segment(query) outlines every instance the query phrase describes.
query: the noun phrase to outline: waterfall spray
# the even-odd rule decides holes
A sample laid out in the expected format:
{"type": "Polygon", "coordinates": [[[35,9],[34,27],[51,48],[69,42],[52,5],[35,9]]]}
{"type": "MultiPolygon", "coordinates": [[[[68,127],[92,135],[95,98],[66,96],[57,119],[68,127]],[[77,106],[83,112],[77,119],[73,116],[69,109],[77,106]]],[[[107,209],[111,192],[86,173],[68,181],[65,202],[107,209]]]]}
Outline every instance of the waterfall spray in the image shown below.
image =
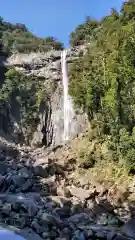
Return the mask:
{"type": "Polygon", "coordinates": [[[68,82],[67,65],[66,60],[67,50],[63,50],[63,52],[61,54],[61,60],[62,76],[63,87],[64,99],[64,141],[68,140],[70,135],[70,122],[72,115],[71,115],[73,110],[72,103],[70,98],[68,94],[68,82]]]}

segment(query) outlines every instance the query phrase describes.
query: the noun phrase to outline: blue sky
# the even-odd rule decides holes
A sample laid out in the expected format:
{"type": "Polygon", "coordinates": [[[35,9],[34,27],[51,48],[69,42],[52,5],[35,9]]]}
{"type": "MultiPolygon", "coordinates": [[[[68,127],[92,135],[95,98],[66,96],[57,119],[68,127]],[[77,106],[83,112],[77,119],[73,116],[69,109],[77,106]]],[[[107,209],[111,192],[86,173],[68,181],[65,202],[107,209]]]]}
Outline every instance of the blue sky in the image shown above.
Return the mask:
{"type": "Polygon", "coordinates": [[[14,23],[24,23],[28,28],[31,31],[38,36],[44,37],[48,36],[52,36],[63,42],[66,46],[68,45],[69,33],[74,30],[77,25],[83,22],[86,16],[90,16],[98,19],[108,14],[111,7],[114,7],[119,10],[121,5],[123,1],[121,0],[1,0],[0,9],[0,15],[7,21],[14,23]]]}

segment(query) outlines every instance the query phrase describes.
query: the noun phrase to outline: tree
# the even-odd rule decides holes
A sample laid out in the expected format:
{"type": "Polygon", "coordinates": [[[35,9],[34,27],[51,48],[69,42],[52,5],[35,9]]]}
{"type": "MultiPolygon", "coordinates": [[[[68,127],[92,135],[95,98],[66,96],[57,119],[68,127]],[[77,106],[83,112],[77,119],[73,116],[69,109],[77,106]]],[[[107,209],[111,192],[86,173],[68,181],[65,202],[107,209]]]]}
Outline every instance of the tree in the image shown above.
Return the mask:
{"type": "Polygon", "coordinates": [[[52,49],[58,50],[62,50],[63,48],[63,44],[52,37],[42,38],[36,37],[35,35],[28,31],[27,27],[23,24],[17,23],[18,24],[13,24],[6,22],[5,23],[1,17],[0,24],[0,39],[2,39],[2,43],[4,47],[4,51],[10,54],[16,51],[17,52],[25,52],[25,53],[41,51],[42,52],[46,52],[52,49]]]}
{"type": "Polygon", "coordinates": [[[77,27],[73,37],[78,39],[78,36],[83,36],[83,40],[89,39],[89,46],[87,52],[84,57],[82,57],[73,63],[70,69],[70,93],[72,96],[75,104],[82,108],[88,114],[91,125],[95,126],[99,137],[107,139],[109,135],[111,142],[110,146],[113,146],[113,150],[119,159],[123,158],[123,163],[132,164],[135,160],[134,130],[135,124],[135,106],[134,102],[135,96],[135,24],[134,20],[135,2],[134,0],[123,3],[121,11],[119,15],[116,10],[112,9],[110,14],[102,19],[98,24],[98,32],[96,27],[92,32],[89,32],[91,24],[91,21],[89,28],[88,26],[89,18],[85,23],[77,27]],[[124,144],[125,138],[129,140],[126,148],[124,144]],[[87,38],[86,37],[85,33],[89,33],[87,38]]]}
{"type": "Polygon", "coordinates": [[[98,21],[95,20],[89,17],[86,17],[86,19],[84,23],[85,24],[82,24],[78,25],[74,32],[73,31],[70,35],[70,44],[74,46],[82,45],[83,44],[87,41],[91,39],[89,38],[94,35],[94,31],[98,26],[98,21]]]}

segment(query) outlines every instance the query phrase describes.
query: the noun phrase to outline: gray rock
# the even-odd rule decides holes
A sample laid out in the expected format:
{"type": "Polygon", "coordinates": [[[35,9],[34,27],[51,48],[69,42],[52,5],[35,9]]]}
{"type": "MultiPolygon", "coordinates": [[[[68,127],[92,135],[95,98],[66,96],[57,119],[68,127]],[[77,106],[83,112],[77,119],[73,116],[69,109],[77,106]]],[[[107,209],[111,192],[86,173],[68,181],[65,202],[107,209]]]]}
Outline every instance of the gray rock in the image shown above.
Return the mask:
{"type": "Polygon", "coordinates": [[[65,228],[61,230],[63,231],[60,232],[60,236],[61,238],[65,238],[66,240],[70,240],[72,235],[72,233],[69,228],[65,228]]]}
{"type": "Polygon", "coordinates": [[[114,209],[114,207],[107,201],[106,196],[102,197],[96,197],[96,203],[100,206],[107,212],[108,212],[112,213],[114,209]]]}
{"type": "MultiPolygon", "coordinates": [[[[33,167],[35,168],[35,167],[37,167],[37,166],[42,166],[42,167],[49,164],[50,163],[50,159],[48,159],[49,158],[44,156],[43,157],[40,157],[38,156],[38,158],[36,158],[36,161],[34,162],[33,167]],[[42,166],[42,165],[44,165],[42,166]]],[[[35,172],[36,174],[36,170],[37,170],[37,173],[38,173],[38,168],[36,170],[34,169],[35,172]]],[[[51,151],[52,152],[52,151],[51,151]]],[[[40,169],[40,168],[39,168],[40,169]]]]}
{"type": "Polygon", "coordinates": [[[34,171],[35,175],[45,178],[48,177],[48,173],[46,168],[41,166],[36,166],[35,168],[34,166],[34,171]]]}
{"type": "Polygon", "coordinates": [[[33,184],[32,180],[30,179],[29,179],[22,185],[21,190],[24,192],[26,192],[32,188],[33,184]]]}
{"type": "Polygon", "coordinates": [[[49,240],[50,238],[50,232],[46,232],[42,233],[42,238],[44,239],[48,239],[49,240]]]}
{"type": "Polygon", "coordinates": [[[65,238],[59,238],[59,237],[54,240],[68,240],[65,238]]]}
{"type": "Polygon", "coordinates": [[[21,215],[18,213],[16,213],[12,212],[12,214],[10,218],[8,219],[7,223],[14,226],[19,227],[17,228],[22,229],[26,227],[28,223],[28,218],[27,214],[21,214],[21,215]]]}
{"type": "Polygon", "coordinates": [[[79,237],[78,240],[85,240],[85,237],[83,232],[82,232],[79,237]]]}
{"type": "Polygon", "coordinates": [[[2,153],[0,153],[0,161],[2,161],[2,163],[5,159],[6,158],[4,154],[2,153]]]}
{"type": "Polygon", "coordinates": [[[56,168],[54,163],[53,163],[49,165],[48,164],[47,170],[50,176],[53,176],[56,172],[56,168]]]}
{"type": "Polygon", "coordinates": [[[25,203],[21,204],[21,208],[25,209],[27,212],[29,217],[33,217],[37,214],[38,208],[36,205],[36,204],[33,203],[33,201],[28,201],[30,202],[23,202],[25,203]]]}
{"type": "Polygon", "coordinates": [[[23,177],[18,176],[20,175],[14,175],[16,176],[12,176],[12,183],[15,188],[20,188],[24,183],[25,185],[26,179],[23,177]]]}
{"type": "Polygon", "coordinates": [[[105,239],[106,235],[104,231],[97,231],[95,234],[95,236],[99,239],[105,239]]]}
{"type": "Polygon", "coordinates": [[[135,218],[133,218],[129,220],[124,226],[122,230],[123,233],[127,236],[133,238],[135,238],[135,218]]]}
{"type": "Polygon", "coordinates": [[[8,216],[9,216],[12,210],[11,205],[10,203],[5,203],[2,209],[1,208],[2,213],[8,216]]]}
{"type": "Polygon", "coordinates": [[[52,229],[50,232],[50,236],[52,239],[56,239],[56,238],[58,235],[57,231],[52,229]]]}
{"type": "Polygon", "coordinates": [[[12,210],[16,211],[14,212],[19,212],[21,207],[21,204],[15,201],[16,202],[12,202],[12,210]]]}
{"type": "Polygon", "coordinates": [[[3,206],[3,202],[0,198],[0,208],[1,210],[3,206]]]}
{"type": "Polygon", "coordinates": [[[104,225],[118,225],[118,218],[117,220],[116,216],[111,215],[107,213],[104,213],[97,216],[97,224],[104,225]]]}
{"type": "Polygon", "coordinates": [[[56,196],[57,194],[57,186],[56,182],[48,182],[49,188],[49,190],[50,194],[56,196]]]}
{"type": "Polygon", "coordinates": [[[40,131],[36,131],[34,134],[31,144],[32,147],[41,147],[42,145],[42,141],[44,136],[42,132],[40,131]]]}
{"type": "Polygon", "coordinates": [[[37,216],[37,218],[42,225],[47,224],[49,224],[53,226],[57,226],[58,228],[62,228],[63,224],[63,223],[59,218],[52,215],[53,214],[43,213],[39,213],[37,216]]]}
{"type": "Polygon", "coordinates": [[[119,221],[117,217],[112,215],[108,215],[108,225],[115,226],[113,225],[117,226],[119,223],[119,221]]]}
{"type": "Polygon", "coordinates": [[[84,231],[84,235],[86,239],[89,238],[91,238],[93,235],[93,231],[90,229],[85,229],[84,231]]]}
{"type": "Polygon", "coordinates": [[[72,195],[69,189],[65,187],[59,186],[57,188],[57,195],[59,196],[63,196],[68,198],[72,196],[72,195]]]}
{"type": "Polygon", "coordinates": [[[81,233],[81,231],[80,230],[76,230],[75,232],[74,230],[74,235],[72,239],[75,240],[77,240],[79,237],[81,233]]]}
{"type": "Polygon", "coordinates": [[[26,180],[32,177],[33,175],[32,170],[27,168],[28,167],[24,167],[22,168],[18,171],[18,175],[21,177],[25,178],[26,180]]]}
{"type": "Polygon", "coordinates": [[[108,239],[106,240],[111,240],[115,238],[117,234],[116,233],[115,231],[109,231],[107,234],[106,238],[108,239]]]}
{"type": "Polygon", "coordinates": [[[93,222],[93,221],[90,216],[85,213],[77,213],[79,214],[75,214],[68,218],[68,222],[71,222],[75,224],[81,224],[79,225],[83,224],[87,224],[86,225],[93,222]]]}
{"type": "Polygon", "coordinates": [[[3,162],[0,162],[0,174],[3,175],[7,174],[8,173],[9,165],[3,162]]]}
{"type": "Polygon", "coordinates": [[[115,240],[127,240],[129,239],[121,235],[117,235],[114,239],[115,240]]]}
{"type": "Polygon", "coordinates": [[[74,187],[70,189],[70,191],[72,195],[72,196],[76,196],[77,197],[82,201],[83,201],[89,198],[91,195],[92,194],[90,190],[86,190],[81,188],[74,187]]]}
{"type": "Polygon", "coordinates": [[[38,223],[36,219],[34,219],[31,224],[32,230],[33,228],[36,232],[36,233],[40,234],[44,232],[43,226],[42,228],[38,223]]]}
{"type": "Polygon", "coordinates": [[[22,230],[19,230],[19,234],[25,238],[25,239],[30,240],[42,240],[42,236],[41,238],[38,234],[34,233],[36,232],[34,231],[30,228],[26,228],[22,230]]]}
{"type": "Polygon", "coordinates": [[[5,176],[2,176],[0,173],[0,191],[2,187],[5,179],[5,176]]]}
{"type": "Polygon", "coordinates": [[[115,209],[114,210],[115,214],[119,217],[119,219],[123,221],[124,222],[126,222],[130,220],[131,218],[131,214],[132,214],[130,210],[128,210],[124,207],[120,207],[115,209]]]}

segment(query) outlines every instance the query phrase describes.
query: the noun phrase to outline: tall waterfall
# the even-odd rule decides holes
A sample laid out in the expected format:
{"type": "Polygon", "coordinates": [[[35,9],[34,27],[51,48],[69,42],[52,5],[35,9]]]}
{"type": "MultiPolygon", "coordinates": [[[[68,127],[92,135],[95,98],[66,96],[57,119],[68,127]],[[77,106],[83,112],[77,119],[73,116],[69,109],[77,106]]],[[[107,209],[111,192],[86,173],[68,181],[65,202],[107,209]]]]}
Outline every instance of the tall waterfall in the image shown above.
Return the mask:
{"type": "Polygon", "coordinates": [[[73,110],[72,101],[68,94],[68,77],[67,68],[67,64],[66,60],[67,50],[63,50],[63,52],[61,54],[61,60],[62,76],[63,87],[64,101],[63,100],[64,107],[63,105],[64,109],[64,137],[63,135],[64,141],[65,141],[69,139],[70,135],[70,125],[72,118],[73,114],[73,110]]]}

